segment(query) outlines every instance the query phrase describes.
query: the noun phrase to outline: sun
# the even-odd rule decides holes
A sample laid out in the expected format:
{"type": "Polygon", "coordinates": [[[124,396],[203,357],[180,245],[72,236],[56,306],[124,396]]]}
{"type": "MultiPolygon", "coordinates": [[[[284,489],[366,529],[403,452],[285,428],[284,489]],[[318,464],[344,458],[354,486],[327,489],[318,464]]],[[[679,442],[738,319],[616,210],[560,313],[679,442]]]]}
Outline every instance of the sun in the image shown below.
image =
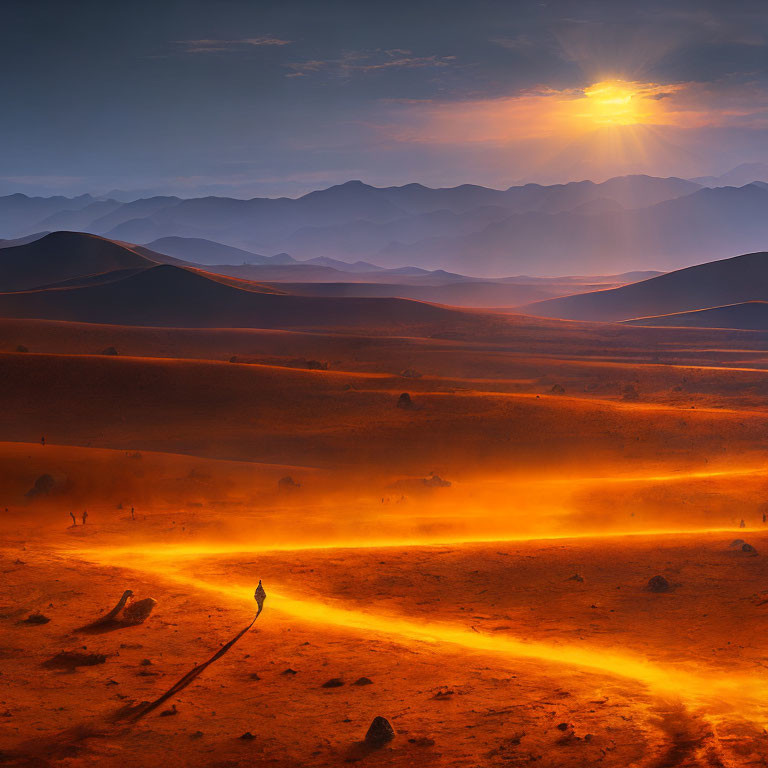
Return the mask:
{"type": "Polygon", "coordinates": [[[642,124],[653,121],[655,100],[649,97],[647,85],[615,79],[598,82],[586,87],[583,92],[585,98],[577,100],[581,111],[579,117],[596,124],[607,126],[625,126],[642,124]]]}

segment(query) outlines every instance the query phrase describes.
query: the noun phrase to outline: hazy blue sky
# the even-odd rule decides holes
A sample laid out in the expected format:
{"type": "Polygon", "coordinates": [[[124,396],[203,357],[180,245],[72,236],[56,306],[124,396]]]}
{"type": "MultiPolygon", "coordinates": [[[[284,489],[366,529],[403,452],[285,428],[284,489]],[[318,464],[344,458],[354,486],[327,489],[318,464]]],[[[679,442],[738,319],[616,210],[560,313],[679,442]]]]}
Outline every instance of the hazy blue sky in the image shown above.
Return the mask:
{"type": "Polygon", "coordinates": [[[420,181],[434,186],[471,182],[504,187],[522,180],[556,181],[634,171],[680,175],[718,174],[743,161],[768,160],[768,15],[764,2],[589,1],[559,2],[283,0],[279,2],[134,0],[67,1],[5,0],[0,5],[0,192],[103,192],[114,188],[195,194],[296,194],[355,177],[378,185],[420,181]],[[637,85],[636,103],[654,107],[636,126],[606,126],[583,114],[584,89],[597,82],[620,79],[637,85]]]}

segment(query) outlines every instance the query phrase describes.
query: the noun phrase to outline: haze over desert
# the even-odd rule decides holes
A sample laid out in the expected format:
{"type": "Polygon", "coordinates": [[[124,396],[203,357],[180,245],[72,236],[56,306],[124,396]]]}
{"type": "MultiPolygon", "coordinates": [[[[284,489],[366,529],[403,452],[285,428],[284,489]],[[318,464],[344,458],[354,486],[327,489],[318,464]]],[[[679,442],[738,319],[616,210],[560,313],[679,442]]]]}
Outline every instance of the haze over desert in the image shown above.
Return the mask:
{"type": "Polygon", "coordinates": [[[766,12],[750,0],[666,3],[334,2],[71,4],[11,1],[0,27],[3,119],[0,123],[0,765],[12,768],[279,768],[361,766],[604,768],[743,768],[768,765],[768,205],[766,12]]]}

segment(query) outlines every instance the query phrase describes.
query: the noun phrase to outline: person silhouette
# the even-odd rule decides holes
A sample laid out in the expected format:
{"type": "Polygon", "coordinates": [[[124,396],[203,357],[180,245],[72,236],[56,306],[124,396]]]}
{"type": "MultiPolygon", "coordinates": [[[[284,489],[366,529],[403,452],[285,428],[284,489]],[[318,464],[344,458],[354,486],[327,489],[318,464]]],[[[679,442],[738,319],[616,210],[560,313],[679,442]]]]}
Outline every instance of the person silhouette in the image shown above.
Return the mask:
{"type": "Polygon", "coordinates": [[[73,512],[71,512],[69,513],[73,521],[73,526],[77,526],[77,523],[75,515],[73,512]]]}
{"type": "Polygon", "coordinates": [[[88,515],[87,510],[84,510],[82,516],[82,524],[85,526],[88,515]]]}

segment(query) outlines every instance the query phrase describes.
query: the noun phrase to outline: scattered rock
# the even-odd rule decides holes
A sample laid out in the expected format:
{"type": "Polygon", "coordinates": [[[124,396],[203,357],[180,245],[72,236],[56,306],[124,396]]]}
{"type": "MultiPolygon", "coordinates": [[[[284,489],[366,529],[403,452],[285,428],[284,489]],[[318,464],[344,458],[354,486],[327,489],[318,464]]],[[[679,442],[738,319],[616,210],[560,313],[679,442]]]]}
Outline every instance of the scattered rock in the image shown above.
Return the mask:
{"type": "Polygon", "coordinates": [[[332,678],[322,684],[321,688],[335,688],[340,687],[344,685],[344,681],[340,678],[332,678]]]}
{"type": "Polygon", "coordinates": [[[370,746],[375,747],[381,747],[390,741],[395,738],[395,733],[388,720],[380,716],[376,716],[373,720],[365,736],[365,743],[370,746]]]}
{"type": "Polygon", "coordinates": [[[416,370],[411,368],[408,368],[400,372],[400,376],[406,378],[421,378],[422,374],[416,370]]]}
{"type": "Polygon", "coordinates": [[[281,673],[284,675],[296,675],[298,671],[291,669],[293,668],[287,668],[281,673]]]}
{"type": "Polygon", "coordinates": [[[171,708],[160,712],[160,716],[164,716],[164,717],[177,715],[178,711],[175,704],[173,704],[171,708]]]}
{"type": "Polygon", "coordinates": [[[745,542],[743,539],[735,539],[730,543],[729,547],[734,548],[741,547],[745,542]]]}
{"type": "Polygon", "coordinates": [[[136,625],[141,624],[149,617],[158,601],[151,598],[146,598],[130,603],[123,611],[121,623],[127,625],[136,625]]]}
{"type": "Polygon", "coordinates": [[[50,669],[63,669],[72,671],[78,667],[85,666],[92,666],[105,663],[106,659],[106,655],[97,653],[84,653],[76,651],[65,651],[57,654],[43,663],[43,667],[50,669]]]}
{"type": "Polygon", "coordinates": [[[198,730],[198,731],[194,732],[190,734],[190,738],[194,739],[198,739],[203,737],[204,733],[203,732],[198,730]]]}
{"type": "Polygon", "coordinates": [[[639,401],[640,397],[638,392],[634,385],[630,384],[623,388],[622,393],[622,400],[628,402],[634,402],[639,401]]]}
{"type": "Polygon", "coordinates": [[[556,727],[557,729],[561,731],[565,731],[569,728],[569,724],[566,722],[560,722],[556,727]]]}
{"type": "Polygon", "coordinates": [[[411,409],[414,407],[413,402],[409,393],[405,392],[400,394],[397,403],[397,408],[407,409],[411,409]]]}
{"type": "Polygon", "coordinates": [[[152,665],[152,663],[150,659],[146,658],[140,662],[141,666],[148,666],[152,665]]]}
{"type": "Polygon", "coordinates": [[[254,740],[256,737],[249,731],[247,731],[239,737],[242,740],[254,740]]]}
{"type": "Polygon", "coordinates": [[[434,746],[435,742],[434,740],[428,737],[418,737],[414,738],[408,738],[409,743],[419,746],[425,747],[434,746]]]}
{"type": "Polygon", "coordinates": [[[443,479],[439,475],[432,473],[430,477],[423,479],[422,482],[426,487],[433,488],[442,488],[451,487],[451,482],[443,479]]]}
{"type": "Polygon", "coordinates": [[[577,574],[573,574],[572,576],[568,577],[567,581],[584,582],[584,578],[581,575],[577,574]]]}
{"type": "Polygon", "coordinates": [[[110,346],[102,350],[100,354],[102,355],[106,355],[115,356],[119,354],[114,346],[110,346]]]}
{"type": "Polygon", "coordinates": [[[756,548],[752,545],[748,543],[744,543],[741,547],[742,552],[754,555],[758,555],[756,548]]]}
{"type": "Polygon", "coordinates": [[[656,575],[650,579],[647,586],[648,590],[655,593],[663,593],[671,590],[671,586],[667,579],[660,575],[656,575]]]}
{"type": "Polygon", "coordinates": [[[285,476],[278,481],[278,487],[279,491],[286,492],[296,491],[301,488],[301,484],[297,482],[290,476],[285,476]]]}
{"type": "Polygon", "coordinates": [[[369,685],[373,684],[373,681],[367,677],[363,676],[354,681],[353,685],[358,686],[362,686],[369,685]]]}
{"type": "Polygon", "coordinates": [[[40,613],[32,613],[23,623],[34,625],[41,625],[49,623],[51,620],[50,618],[40,613]]]}
{"type": "Polygon", "coordinates": [[[558,384],[556,384],[551,388],[550,393],[555,394],[565,394],[565,389],[562,385],[558,384]]]}
{"type": "Polygon", "coordinates": [[[26,353],[30,351],[29,350],[25,345],[18,345],[16,348],[16,352],[22,353],[26,353]]]}
{"type": "Polygon", "coordinates": [[[258,673],[251,673],[249,677],[250,677],[251,680],[259,680],[261,679],[258,673]]]}
{"type": "Polygon", "coordinates": [[[25,493],[26,498],[34,498],[40,496],[47,495],[52,491],[55,486],[55,480],[52,475],[46,473],[46,474],[41,475],[36,479],[32,488],[25,493]]]}

